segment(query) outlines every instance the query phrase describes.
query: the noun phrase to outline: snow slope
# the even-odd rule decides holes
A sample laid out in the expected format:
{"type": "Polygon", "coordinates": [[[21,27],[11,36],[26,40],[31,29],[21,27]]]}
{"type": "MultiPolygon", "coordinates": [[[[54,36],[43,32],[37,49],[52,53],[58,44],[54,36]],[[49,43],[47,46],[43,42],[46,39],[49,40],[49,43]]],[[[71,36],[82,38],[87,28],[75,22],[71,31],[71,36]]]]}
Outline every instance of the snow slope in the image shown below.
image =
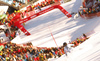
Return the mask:
{"type": "MultiPolygon", "coordinates": [[[[26,23],[25,27],[31,34],[30,36],[26,36],[23,34],[19,36],[18,36],[13,40],[12,41],[12,42],[20,44],[28,42],[32,42],[34,46],[43,47],[56,47],[56,46],[53,39],[52,38],[51,33],[50,35],[50,30],[51,30],[52,33],[59,47],[60,46],[64,43],[62,42],[67,42],[75,40],[76,38],[81,36],[83,32],[84,33],[88,33],[86,34],[91,35],[91,33],[95,33],[90,37],[91,38],[87,40],[83,43],[79,45],[79,46],[72,49],[71,53],[70,54],[69,52],[67,57],[64,55],[59,58],[55,58],[55,59],[53,58],[48,61],[100,61],[100,47],[99,49],[100,45],[99,43],[100,37],[100,18],[98,17],[92,18],[94,19],[89,19],[87,20],[80,17],[75,20],[74,21],[72,16],[72,18],[68,18],[62,13],[57,9],[56,9],[54,10],[53,10],[36,18],[31,20],[26,23]],[[50,29],[49,31],[49,27],[50,29]]],[[[81,0],[72,0],[72,1],[65,4],[61,5],[62,6],[69,12],[71,13],[72,12],[77,12],[77,11],[81,4],[81,0]]]]}
{"type": "Polygon", "coordinates": [[[49,61],[100,61],[100,47],[99,49],[100,45],[100,32],[99,32],[95,34],[90,38],[83,43],[79,45],[79,46],[72,49],[71,53],[68,53],[68,56],[63,55],[62,57],[54,59],[49,59],[49,61]]]}

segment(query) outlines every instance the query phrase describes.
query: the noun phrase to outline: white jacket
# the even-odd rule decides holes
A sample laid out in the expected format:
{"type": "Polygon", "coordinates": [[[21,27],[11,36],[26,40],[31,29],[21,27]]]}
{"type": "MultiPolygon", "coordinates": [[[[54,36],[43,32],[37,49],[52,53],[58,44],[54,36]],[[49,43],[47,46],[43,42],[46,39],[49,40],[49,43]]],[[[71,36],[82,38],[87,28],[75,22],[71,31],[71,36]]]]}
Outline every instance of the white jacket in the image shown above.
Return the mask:
{"type": "Polygon", "coordinates": [[[67,52],[70,52],[70,49],[67,45],[64,47],[64,51],[67,56],[67,52]]]}

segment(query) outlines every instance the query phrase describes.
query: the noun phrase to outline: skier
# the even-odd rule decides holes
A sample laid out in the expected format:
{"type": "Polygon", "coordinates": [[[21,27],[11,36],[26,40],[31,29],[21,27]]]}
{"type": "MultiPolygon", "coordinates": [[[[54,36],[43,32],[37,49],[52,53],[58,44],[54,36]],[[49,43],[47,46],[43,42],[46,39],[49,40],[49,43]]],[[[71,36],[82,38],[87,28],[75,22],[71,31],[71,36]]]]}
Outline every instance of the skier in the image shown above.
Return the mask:
{"type": "Polygon", "coordinates": [[[68,47],[66,42],[63,43],[63,45],[65,54],[67,57],[67,52],[71,53],[70,52],[70,48],[68,47]]]}

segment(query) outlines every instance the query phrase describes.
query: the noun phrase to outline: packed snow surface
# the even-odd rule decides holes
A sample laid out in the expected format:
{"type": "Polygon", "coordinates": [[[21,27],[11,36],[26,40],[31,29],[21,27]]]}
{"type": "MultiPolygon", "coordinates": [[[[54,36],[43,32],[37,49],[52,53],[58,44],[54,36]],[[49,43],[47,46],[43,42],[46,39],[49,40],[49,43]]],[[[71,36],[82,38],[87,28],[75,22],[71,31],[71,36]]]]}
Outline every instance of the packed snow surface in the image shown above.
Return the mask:
{"type": "MultiPolygon", "coordinates": [[[[90,19],[84,19],[80,17],[74,20],[72,16],[72,18],[67,18],[59,9],[55,9],[51,11],[42,15],[27,22],[26,23],[25,27],[31,34],[30,36],[26,36],[23,34],[22,34],[18,36],[13,40],[11,41],[15,43],[21,44],[29,42],[32,42],[33,46],[44,47],[57,47],[51,35],[51,33],[52,33],[58,46],[62,46],[63,42],[67,42],[75,40],[76,38],[81,36],[84,32],[85,33],[88,35],[93,35],[89,38],[91,39],[86,40],[85,42],[81,44],[78,47],[72,48],[72,50],[70,54],[69,52],[67,58],[64,54],[63,56],[59,58],[51,59],[48,61],[100,61],[100,47],[99,49],[100,45],[99,43],[100,37],[100,18],[98,17],[97,17],[90,19]]],[[[73,1],[60,5],[63,7],[70,13],[73,12],[77,12],[79,7],[80,7],[82,2],[80,1],[82,0],[71,0],[73,1]]]]}

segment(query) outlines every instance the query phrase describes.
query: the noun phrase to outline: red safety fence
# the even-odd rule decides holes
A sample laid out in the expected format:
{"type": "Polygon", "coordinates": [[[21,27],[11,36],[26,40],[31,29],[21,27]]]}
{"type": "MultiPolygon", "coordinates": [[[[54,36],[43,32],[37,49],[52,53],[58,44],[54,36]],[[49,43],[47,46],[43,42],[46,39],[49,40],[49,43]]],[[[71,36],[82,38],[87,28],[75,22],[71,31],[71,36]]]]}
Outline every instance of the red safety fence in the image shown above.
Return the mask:
{"type": "Polygon", "coordinates": [[[24,33],[26,34],[24,35],[28,35],[27,36],[31,34],[21,25],[21,24],[26,22],[39,16],[52,10],[57,8],[62,12],[69,18],[73,16],[64,9],[64,8],[59,5],[55,5],[53,6],[48,8],[35,14],[33,14],[33,15],[28,17],[24,19],[21,19],[15,22],[14,25],[15,26],[16,26],[24,33]]]}

